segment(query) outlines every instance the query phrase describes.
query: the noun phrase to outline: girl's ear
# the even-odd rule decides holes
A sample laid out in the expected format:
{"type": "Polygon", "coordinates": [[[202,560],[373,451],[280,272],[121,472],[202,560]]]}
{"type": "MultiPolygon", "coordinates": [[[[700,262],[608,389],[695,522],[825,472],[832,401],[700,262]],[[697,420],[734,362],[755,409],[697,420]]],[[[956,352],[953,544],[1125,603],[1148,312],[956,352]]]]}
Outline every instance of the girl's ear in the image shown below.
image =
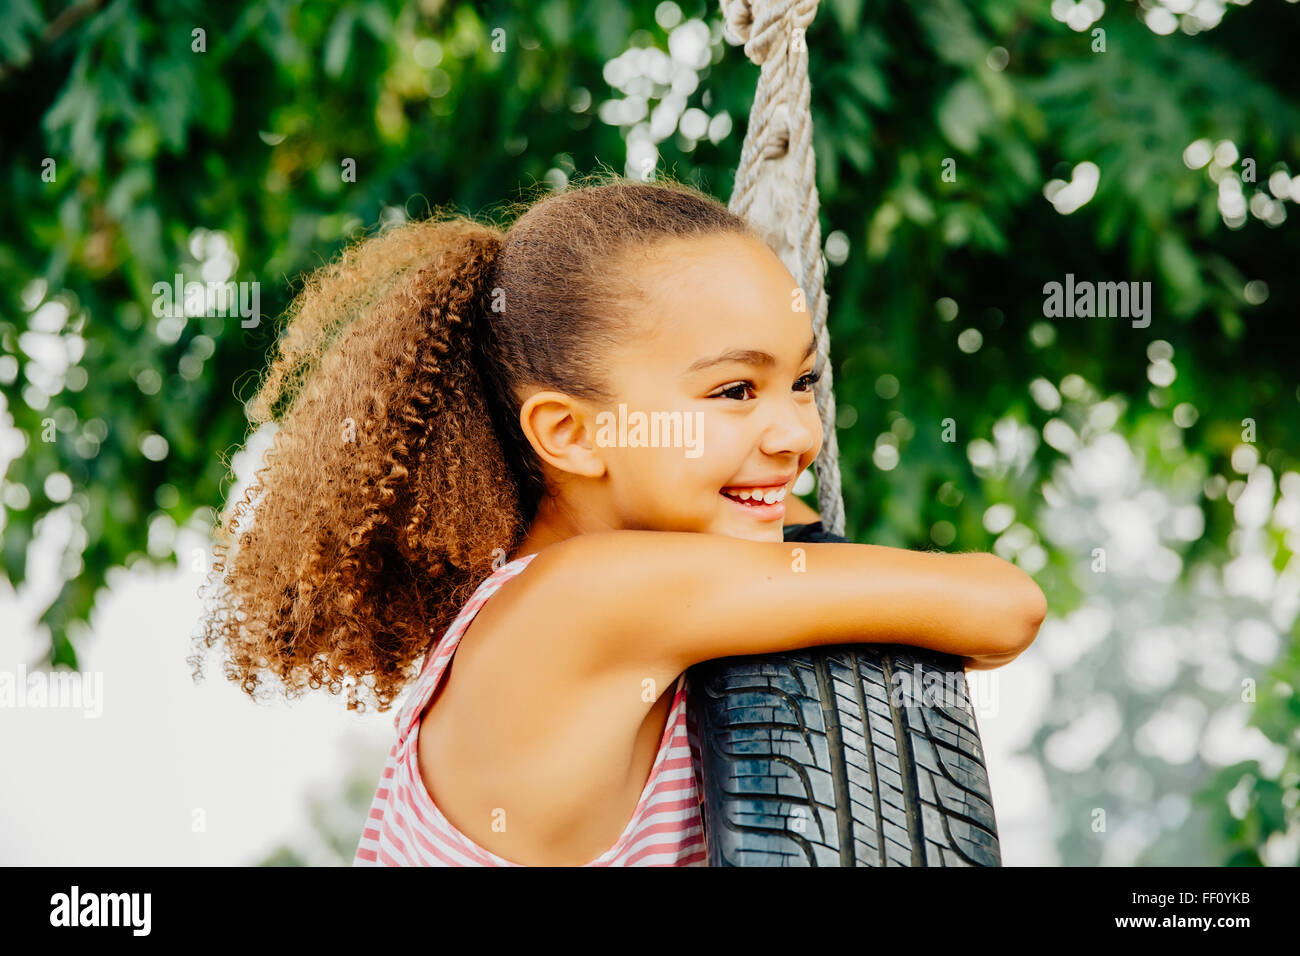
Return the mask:
{"type": "Polygon", "coordinates": [[[587,404],[559,391],[542,391],[533,394],[523,404],[520,411],[520,422],[522,431],[540,458],[555,468],[568,473],[588,477],[600,477],[606,470],[597,435],[589,432],[588,423],[594,424],[587,404]]]}

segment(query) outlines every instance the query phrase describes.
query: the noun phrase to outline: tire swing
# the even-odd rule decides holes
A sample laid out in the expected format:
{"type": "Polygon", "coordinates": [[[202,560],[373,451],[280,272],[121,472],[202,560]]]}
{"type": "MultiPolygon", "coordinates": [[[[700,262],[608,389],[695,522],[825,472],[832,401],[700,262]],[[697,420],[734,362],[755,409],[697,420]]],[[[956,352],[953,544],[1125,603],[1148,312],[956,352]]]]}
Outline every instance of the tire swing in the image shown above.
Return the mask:
{"type": "MultiPolygon", "coordinates": [[[[959,658],[915,647],[874,643],[814,648],[792,653],[721,658],[688,669],[688,730],[701,797],[709,866],[999,866],[1001,858],[983,750],[959,658]],[[936,701],[934,687],[947,689],[936,701]]],[[[761,69],[729,208],[753,224],[798,280],[808,299],[819,346],[817,361],[822,374],[814,393],[826,438],[815,464],[821,522],[785,527],[786,542],[846,542],[826,319],[827,311],[813,150],[807,46],[790,42],[812,23],[819,0],[720,0],[729,31],[744,43],[745,54],[761,69]]]]}

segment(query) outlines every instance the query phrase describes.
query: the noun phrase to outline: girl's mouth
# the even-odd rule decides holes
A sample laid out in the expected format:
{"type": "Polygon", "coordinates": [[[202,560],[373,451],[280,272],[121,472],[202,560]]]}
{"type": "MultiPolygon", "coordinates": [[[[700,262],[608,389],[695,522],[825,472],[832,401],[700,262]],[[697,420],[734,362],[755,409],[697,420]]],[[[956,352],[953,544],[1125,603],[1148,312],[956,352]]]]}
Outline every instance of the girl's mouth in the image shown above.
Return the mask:
{"type": "Polygon", "coordinates": [[[751,517],[761,520],[779,520],[785,516],[785,497],[788,490],[784,485],[772,488],[723,489],[720,494],[738,508],[743,509],[751,517]],[[747,500],[741,496],[748,496],[747,500]],[[768,498],[773,499],[769,503],[768,498]]]}

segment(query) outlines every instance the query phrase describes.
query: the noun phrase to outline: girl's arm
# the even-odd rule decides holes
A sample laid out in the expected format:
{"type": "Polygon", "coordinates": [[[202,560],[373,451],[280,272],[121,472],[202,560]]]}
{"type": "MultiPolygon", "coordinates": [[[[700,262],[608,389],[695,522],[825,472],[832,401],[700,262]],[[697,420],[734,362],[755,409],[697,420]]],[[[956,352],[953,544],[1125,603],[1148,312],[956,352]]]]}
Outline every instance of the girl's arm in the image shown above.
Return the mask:
{"type": "MultiPolygon", "coordinates": [[[[787,498],[787,510],[784,525],[799,525],[822,521],[820,515],[799,498],[792,495],[787,498]]],[[[970,656],[962,658],[962,665],[965,670],[989,670],[1004,666],[1014,660],[1022,652],[1018,651],[1014,653],[978,657],[970,656]]]]}
{"type": "Polygon", "coordinates": [[[853,543],[760,542],[712,534],[622,530],[576,535],[545,550],[536,560],[556,562],[540,612],[572,623],[571,634],[584,646],[578,653],[599,671],[631,671],[667,682],[698,662],[723,657],[788,651],[812,646],[876,642],[919,646],[983,662],[1019,654],[1033,641],[1046,612],[1046,599],[1030,575],[990,553],[946,554],[853,543]]]}

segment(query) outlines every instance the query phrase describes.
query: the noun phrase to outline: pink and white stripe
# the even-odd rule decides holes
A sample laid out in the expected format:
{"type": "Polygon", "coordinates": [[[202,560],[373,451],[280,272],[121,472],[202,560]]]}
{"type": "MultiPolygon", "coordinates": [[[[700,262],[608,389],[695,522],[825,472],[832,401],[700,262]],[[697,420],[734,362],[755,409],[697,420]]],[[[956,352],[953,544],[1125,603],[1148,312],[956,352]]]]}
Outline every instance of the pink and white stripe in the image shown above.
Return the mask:
{"type": "MultiPolygon", "coordinates": [[[[388,755],[353,862],[353,866],[520,866],[475,844],[448,821],[433,802],[418,772],[417,747],[419,717],[447,668],[461,638],[478,611],[504,583],[522,571],[536,554],[530,554],[503,565],[481,583],[422,667],[421,674],[393,722],[398,736],[388,755]]],[[[583,866],[707,866],[698,776],[695,772],[687,730],[686,673],[679,676],[669,717],[650,776],[625,831],[611,848],[583,866]]]]}

